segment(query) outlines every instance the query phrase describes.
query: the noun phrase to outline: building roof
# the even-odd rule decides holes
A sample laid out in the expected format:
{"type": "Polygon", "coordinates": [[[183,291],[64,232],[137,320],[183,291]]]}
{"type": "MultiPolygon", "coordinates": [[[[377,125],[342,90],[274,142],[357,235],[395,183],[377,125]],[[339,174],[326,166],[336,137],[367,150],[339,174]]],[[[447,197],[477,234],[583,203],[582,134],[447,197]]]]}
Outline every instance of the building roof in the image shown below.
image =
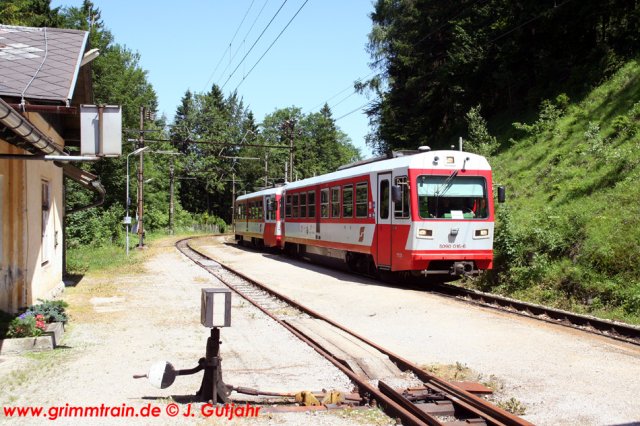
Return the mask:
{"type": "Polygon", "coordinates": [[[58,101],[68,105],[72,98],[83,55],[86,49],[89,32],[76,30],[52,28],[40,28],[0,25],[0,96],[7,96],[35,100],[58,101]]]}

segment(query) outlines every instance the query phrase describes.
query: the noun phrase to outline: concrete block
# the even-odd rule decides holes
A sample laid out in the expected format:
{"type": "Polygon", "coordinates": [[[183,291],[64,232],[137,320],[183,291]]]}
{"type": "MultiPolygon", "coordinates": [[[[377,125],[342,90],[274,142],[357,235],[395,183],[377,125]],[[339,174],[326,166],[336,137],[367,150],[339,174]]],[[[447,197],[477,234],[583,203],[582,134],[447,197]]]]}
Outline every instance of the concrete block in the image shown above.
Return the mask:
{"type": "Polygon", "coordinates": [[[30,337],[20,338],[4,339],[0,340],[0,355],[13,354],[17,354],[30,351],[41,351],[52,350],[54,347],[53,338],[50,334],[37,337],[30,337]]]}
{"type": "Polygon", "coordinates": [[[34,337],[15,338],[5,339],[0,339],[0,355],[15,354],[19,354],[25,352],[33,352],[51,350],[60,345],[61,342],[64,335],[64,323],[58,322],[47,324],[47,327],[42,336],[34,337]]]}
{"type": "Polygon", "coordinates": [[[44,333],[45,336],[51,336],[53,340],[53,346],[54,348],[60,345],[61,342],[64,335],[64,323],[60,322],[51,323],[47,324],[47,327],[44,333]]]}

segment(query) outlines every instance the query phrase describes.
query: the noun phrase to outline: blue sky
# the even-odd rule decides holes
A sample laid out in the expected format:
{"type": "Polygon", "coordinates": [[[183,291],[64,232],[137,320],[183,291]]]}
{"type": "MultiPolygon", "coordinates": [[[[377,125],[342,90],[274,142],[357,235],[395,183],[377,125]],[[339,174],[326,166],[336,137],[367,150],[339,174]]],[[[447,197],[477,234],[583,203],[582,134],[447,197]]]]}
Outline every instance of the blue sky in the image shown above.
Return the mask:
{"type": "MultiPolygon", "coordinates": [[[[148,71],[148,77],[159,97],[159,109],[171,120],[180,101],[187,89],[196,92],[205,92],[215,81],[228,94],[236,88],[258,120],[277,109],[292,106],[301,107],[304,113],[315,112],[327,101],[336,119],[357,109],[368,101],[365,96],[353,93],[352,86],[356,79],[371,76],[370,58],[366,51],[367,36],[371,28],[372,0],[309,0],[286,30],[250,73],[251,69],[306,0],[288,0],[257,44],[249,50],[285,0],[184,0],[177,2],[106,0],[93,0],[95,6],[101,10],[103,23],[113,34],[116,42],[141,54],[141,67],[148,71]],[[230,79],[231,73],[247,53],[247,57],[230,79]],[[240,25],[248,9],[244,24],[240,25]]],[[[337,124],[367,158],[372,153],[363,141],[369,129],[367,117],[359,110],[338,120],[337,124]]],[[[81,6],[82,0],[53,0],[52,6],[81,6]]]]}

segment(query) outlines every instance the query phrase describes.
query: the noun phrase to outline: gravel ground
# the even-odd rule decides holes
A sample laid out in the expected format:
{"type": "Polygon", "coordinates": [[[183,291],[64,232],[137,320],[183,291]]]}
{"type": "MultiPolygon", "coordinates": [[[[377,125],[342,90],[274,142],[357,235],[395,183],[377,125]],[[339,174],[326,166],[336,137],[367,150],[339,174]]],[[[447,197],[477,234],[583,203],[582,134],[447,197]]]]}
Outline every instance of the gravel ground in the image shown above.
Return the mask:
{"type": "Polygon", "coordinates": [[[379,283],[326,268],[268,253],[259,253],[221,242],[220,238],[199,240],[198,244],[216,258],[271,286],[276,290],[329,317],[415,363],[430,366],[435,364],[455,365],[473,370],[484,380],[498,385],[496,400],[511,406],[521,406],[526,410],[525,419],[540,425],[571,425],[640,424],[640,349],[624,343],[546,323],[478,307],[424,292],[386,286],[379,283]]]}
{"type": "MultiPolygon", "coordinates": [[[[214,278],[177,252],[171,240],[153,243],[145,255],[144,269],[137,271],[85,276],[74,288],[68,288],[63,297],[70,305],[71,323],[67,330],[62,348],[50,352],[0,357],[0,406],[20,406],[69,407],[109,406],[142,408],[150,404],[162,411],[158,418],[59,418],[55,424],[185,424],[189,425],[210,424],[308,424],[331,425],[372,424],[381,425],[393,423],[378,410],[343,410],[326,413],[282,413],[265,414],[253,419],[229,420],[225,418],[183,417],[195,392],[199,389],[202,373],[190,376],[179,376],[170,388],[162,390],[152,387],[147,380],[132,380],[132,374],[147,372],[150,365],[159,360],[168,360],[178,369],[194,367],[204,354],[209,330],[200,325],[200,288],[220,286],[214,278]],[[179,403],[180,416],[173,418],[165,412],[174,401],[179,403]]],[[[353,390],[347,377],[303,343],[295,338],[246,302],[234,296],[232,311],[232,327],[221,330],[223,378],[229,384],[279,392],[318,391],[324,389],[353,390]]],[[[6,419],[1,411],[0,423],[17,424],[52,424],[47,418],[6,419]]],[[[193,411],[199,410],[202,404],[192,404],[193,411]]]]}

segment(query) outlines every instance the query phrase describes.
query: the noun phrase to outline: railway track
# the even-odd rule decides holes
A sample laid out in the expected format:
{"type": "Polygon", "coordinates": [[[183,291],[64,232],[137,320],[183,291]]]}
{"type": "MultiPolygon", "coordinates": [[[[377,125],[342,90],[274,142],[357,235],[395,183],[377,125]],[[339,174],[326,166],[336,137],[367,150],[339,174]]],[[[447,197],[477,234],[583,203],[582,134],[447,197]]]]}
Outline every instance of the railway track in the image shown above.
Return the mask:
{"type": "Polygon", "coordinates": [[[409,288],[422,291],[426,290],[431,292],[461,300],[468,303],[530,318],[594,334],[635,345],[640,345],[640,327],[624,323],[571,312],[484,292],[444,283],[429,284],[429,287],[425,289],[424,283],[417,284],[413,282],[398,282],[395,276],[388,275],[384,278],[377,275],[367,274],[350,270],[345,270],[352,274],[376,280],[401,288],[409,288]]]}
{"type": "Polygon", "coordinates": [[[433,291],[478,305],[512,313],[543,321],[568,327],[637,345],[640,345],[640,327],[570,312],[521,301],[505,297],[460,287],[448,284],[438,284],[433,287],[433,291]]]}
{"type": "Polygon", "coordinates": [[[288,330],[323,356],[352,380],[366,400],[377,403],[390,416],[398,419],[405,425],[530,425],[530,423],[453,384],[444,381],[424,371],[414,364],[289,298],[272,290],[238,271],[220,263],[190,246],[188,238],[177,242],[176,247],[186,256],[212,274],[231,289],[288,330]],[[322,346],[294,322],[290,321],[291,317],[321,320],[349,335],[383,354],[402,371],[412,373],[424,385],[418,390],[399,391],[381,380],[374,386],[370,381],[355,373],[328,349],[322,346]]]}

